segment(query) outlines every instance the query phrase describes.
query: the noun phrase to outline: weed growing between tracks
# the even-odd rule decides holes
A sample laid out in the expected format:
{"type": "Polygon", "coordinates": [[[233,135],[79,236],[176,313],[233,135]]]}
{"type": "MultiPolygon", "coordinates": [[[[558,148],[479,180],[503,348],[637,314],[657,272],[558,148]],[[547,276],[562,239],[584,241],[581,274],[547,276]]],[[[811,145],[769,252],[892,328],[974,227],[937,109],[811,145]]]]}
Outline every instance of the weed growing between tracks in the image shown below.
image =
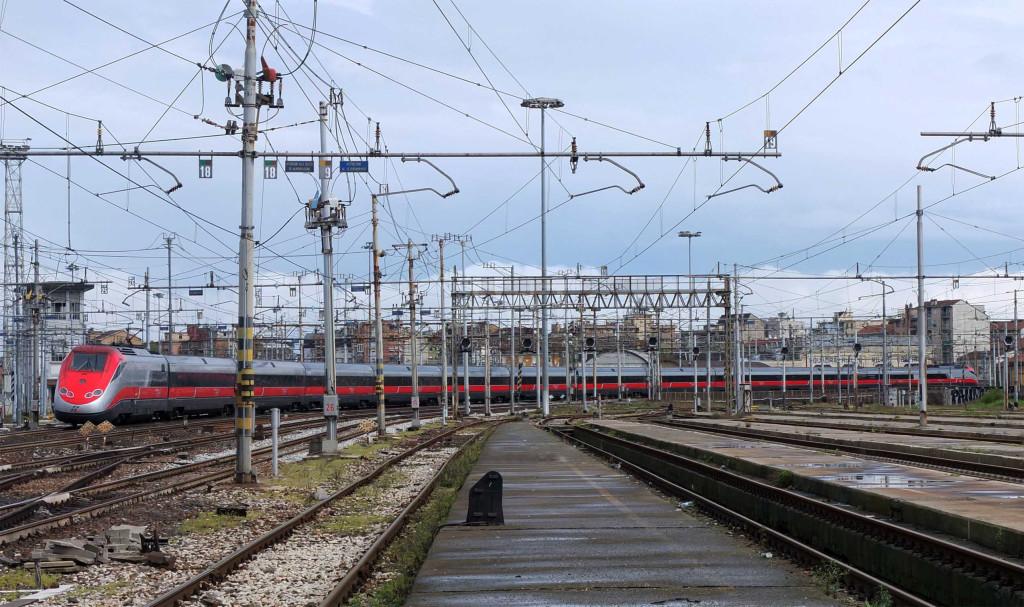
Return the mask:
{"type": "MultiPolygon", "coordinates": [[[[179,528],[181,533],[208,533],[222,529],[237,527],[249,517],[222,514],[218,514],[214,512],[205,511],[197,515],[182,522],[179,528]]],[[[251,512],[249,516],[254,516],[251,512]]]]}
{"type": "MultiPolygon", "coordinates": [[[[26,569],[9,569],[0,575],[0,590],[10,591],[17,590],[33,590],[37,589],[34,572],[26,569]]],[[[41,573],[42,588],[52,588],[57,586],[60,580],[60,575],[45,573],[41,573]]]]}
{"type": "Polygon", "coordinates": [[[368,585],[347,603],[352,607],[397,607],[403,604],[412,586],[419,569],[425,560],[437,532],[446,519],[462,485],[478,459],[492,427],[480,440],[476,440],[446,466],[438,483],[427,502],[412,515],[402,532],[391,543],[381,556],[368,585]],[[382,581],[374,583],[374,579],[382,581]]]}
{"type": "Polygon", "coordinates": [[[115,596],[120,592],[130,587],[131,582],[124,580],[117,580],[107,583],[91,586],[82,586],[73,589],[65,595],[68,598],[81,599],[86,597],[101,598],[99,597],[107,598],[115,596]]]}

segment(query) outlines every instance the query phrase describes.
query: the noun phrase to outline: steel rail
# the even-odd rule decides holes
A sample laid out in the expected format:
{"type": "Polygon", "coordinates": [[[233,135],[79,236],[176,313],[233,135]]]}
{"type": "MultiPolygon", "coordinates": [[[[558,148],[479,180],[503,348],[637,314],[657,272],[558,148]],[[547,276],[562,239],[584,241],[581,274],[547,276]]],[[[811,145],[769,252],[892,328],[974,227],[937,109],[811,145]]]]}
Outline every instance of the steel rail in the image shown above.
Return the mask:
{"type": "Polygon", "coordinates": [[[200,591],[212,581],[222,579],[254,555],[288,536],[298,527],[314,518],[317,513],[337,500],[347,496],[376,479],[391,467],[418,452],[452,436],[463,429],[483,423],[479,421],[455,427],[384,461],[368,473],[350,483],[327,498],[316,503],[245,545],[240,547],[181,584],[165,592],[146,604],[146,607],[173,607],[200,591]]]}
{"type": "Polygon", "coordinates": [[[107,476],[123,464],[129,461],[133,457],[126,457],[93,471],[66,484],[60,488],[45,495],[39,496],[4,506],[1,510],[12,510],[0,516],[0,530],[8,528],[32,516],[37,508],[43,505],[46,501],[64,494],[70,499],[70,493],[75,490],[88,485],[94,480],[107,476]]]}
{"type": "Polygon", "coordinates": [[[617,455],[587,443],[565,429],[549,428],[554,434],[616,463],[623,469],[657,486],[668,493],[694,501],[703,509],[718,518],[745,529],[753,535],[760,538],[769,538],[774,543],[796,556],[804,562],[810,562],[831,564],[839,567],[866,589],[884,588],[894,598],[904,604],[916,607],[935,607],[935,605],[872,575],[785,534],[656,474],[617,455]]]}
{"type": "MultiPolygon", "coordinates": [[[[166,486],[143,490],[124,496],[117,497],[68,512],[0,531],[0,547],[47,530],[72,524],[78,521],[95,517],[120,507],[137,503],[152,498],[181,492],[206,484],[214,483],[229,478],[234,474],[232,469],[213,472],[166,486]]],[[[140,475],[145,480],[154,480],[170,476],[179,476],[210,465],[229,463],[234,461],[234,454],[212,462],[206,461],[171,469],[140,475]]],[[[313,436],[306,436],[281,443],[279,447],[284,448],[305,444],[313,436]]],[[[107,484],[104,488],[108,490],[139,481],[139,479],[123,479],[107,484]]],[[[354,430],[346,434],[338,436],[340,440],[347,440],[368,434],[354,430]]],[[[260,462],[270,458],[271,447],[258,448],[254,453],[262,455],[260,462]]],[[[402,423],[407,419],[396,419],[393,423],[402,423]]],[[[100,485],[93,489],[100,490],[100,485]]]]}
{"type": "MultiPolygon", "coordinates": [[[[168,454],[205,445],[234,439],[233,434],[226,432],[208,436],[194,436],[163,443],[156,443],[96,452],[73,456],[59,456],[37,460],[32,460],[8,465],[9,469],[26,471],[18,474],[0,478],[0,488],[7,488],[43,476],[62,473],[103,464],[110,460],[130,456],[138,457],[168,454]]],[[[313,419],[306,419],[292,422],[282,426],[282,432],[291,432],[315,427],[323,422],[321,417],[313,419]]]]}
{"type": "MultiPolygon", "coordinates": [[[[20,451],[25,449],[46,448],[80,444],[88,439],[81,436],[64,436],[55,439],[34,441],[18,443],[6,443],[0,444],[0,454],[20,451]]],[[[152,436],[154,431],[169,429],[183,429],[181,422],[159,422],[152,424],[117,428],[106,435],[106,438],[132,436],[139,434],[152,436]]],[[[230,433],[233,439],[234,426],[232,420],[206,419],[201,422],[200,427],[223,427],[223,433],[230,433]]],[[[296,414],[296,418],[287,420],[283,426],[313,419],[322,419],[319,413],[306,413],[304,414],[296,414]]],[[[270,416],[260,416],[268,421],[270,416]]],[[[67,432],[71,431],[69,426],[67,432]]]]}
{"type": "MultiPolygon", "coordinates": [[[[588,428],[575,427],[573,437],[587,443],[576,435],[581,434],[593,440],[599,440],[651,461],[656,461],[685,470],[717,484],[748,494],[761,501],[781,506],[804,517],[810,517],[827,522],[833,527],[880,544],[900,549],[932,562],[942,563],[950,572],[959,571],[962,577],[972,577],[985,580],[1001,593],[1004,589],[1017,597],[1024,586],[1024,564],[865,514],[725,469],[694,458],[588,428]]],[[[925,600],[935,600],[934,596],[925,600]]]]}
{"type": "Polygon", "coordinates": [[[752,430],[706,424],[678,419],[671,420],[654,420],[653,423],[664,426],[738,437],[790,445],[825,451],[838,451],[890,461],[909,463],[974,475],[980,474],[1002,480],[1009,480],[1013,482],[1024,482],[1024,468],[1015,467],[941,456],[890,449],[883,446],[871,447],[851,444],[822,438],[814,439],[776,434],[767,434],[752,430]]]}
{"type": "MultiPolygon", "coordinates": [[[[367,580],[372,571],[372,567],[394,538],[402,531],[409,519],[430,497],[449,465],[471,445],[483,439],[487,431],[475,435],[458,449],[433,476],[418,494],[377,538],[320,603],[318,607],[338,607],[350,598],[358,587],[367,580]]],[[[495,425],[503,423],[509,420],[500,420],[495,425]]]]}
{"type": "Polygon", "coordinates": [[[994,436],[972,431],[956,432],[948,432],[940,430],[922,429],[909,427],[905,428],[895,428],[867,425],[860,427],[849,424],[835,423],[824,421],[800,420],[777,420],[751,419],[752,422],[778,425],[788,425],[854,431],[870,431],[870,427],[889,434],[974,440],[988,442],[1006,444],[1020,444],[1024,438],[1024,429],[1022,429],[1021,436],[994,436]]]}

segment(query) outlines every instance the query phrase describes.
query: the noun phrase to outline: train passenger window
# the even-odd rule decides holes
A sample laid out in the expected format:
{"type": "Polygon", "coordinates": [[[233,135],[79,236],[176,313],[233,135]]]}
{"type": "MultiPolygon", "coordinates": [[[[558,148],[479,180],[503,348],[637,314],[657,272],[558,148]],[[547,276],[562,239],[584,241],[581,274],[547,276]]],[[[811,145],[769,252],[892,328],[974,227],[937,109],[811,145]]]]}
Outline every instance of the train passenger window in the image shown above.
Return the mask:
{"type": "Polygon", "coordinates": [[[93,372],[98,372],[103,370],[108,355],[106,353],[78,352],[73,352],[70,368],[74,371],[93,372]]]}

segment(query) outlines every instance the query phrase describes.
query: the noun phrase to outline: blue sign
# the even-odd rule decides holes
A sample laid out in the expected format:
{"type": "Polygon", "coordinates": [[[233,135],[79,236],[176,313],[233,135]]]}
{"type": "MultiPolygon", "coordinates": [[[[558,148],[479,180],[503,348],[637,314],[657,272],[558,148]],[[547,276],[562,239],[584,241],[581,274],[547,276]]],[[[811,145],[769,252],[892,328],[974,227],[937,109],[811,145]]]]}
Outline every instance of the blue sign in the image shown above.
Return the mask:
{"type": "Polygon", "coordinates": [[[368,160],[363,160],[359,161],[353,160],[339,160],[339,172],[368,172],[368,160]]]}

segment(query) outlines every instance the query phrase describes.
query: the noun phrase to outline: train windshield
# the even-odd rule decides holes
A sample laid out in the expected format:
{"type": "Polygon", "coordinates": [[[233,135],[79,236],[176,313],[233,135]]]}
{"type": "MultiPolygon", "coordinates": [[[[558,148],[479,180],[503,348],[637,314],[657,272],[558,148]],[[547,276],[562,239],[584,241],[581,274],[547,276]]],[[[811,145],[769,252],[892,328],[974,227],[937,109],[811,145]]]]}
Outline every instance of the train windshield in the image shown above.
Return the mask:
{"type": "Polygon", "coordinates": [[[71,371],[94,372],[99,372],[103,370],[105,365],[108,354],[100,352],[99,353],[89,352],[73,352],[70,367],[71,371]]]}

